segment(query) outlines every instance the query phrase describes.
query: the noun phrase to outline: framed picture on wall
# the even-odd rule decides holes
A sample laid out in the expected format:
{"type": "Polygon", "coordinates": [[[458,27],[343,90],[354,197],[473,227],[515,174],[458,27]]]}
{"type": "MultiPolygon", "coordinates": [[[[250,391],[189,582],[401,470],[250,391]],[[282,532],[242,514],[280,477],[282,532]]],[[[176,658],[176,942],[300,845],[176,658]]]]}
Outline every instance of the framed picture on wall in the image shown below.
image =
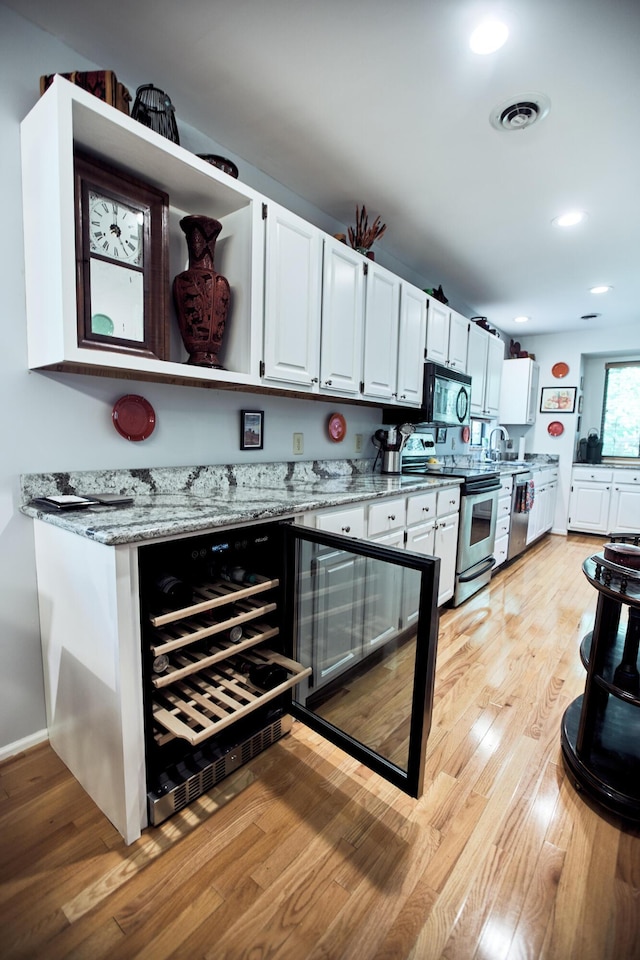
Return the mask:
{"type": "Polygon", "coordinates": [[[253,410],[241,410],[240,445],[240,450],[259,450],[263,449],[264,434],[264,412],[253,410]]]}
{"type": "Polygon", "coordinates": [[[559,413],[573,413],[575,409],[577,391],[577,387],[543,387],[541,391],[540,412],[559,413]]]}
{"type": "Polygon", "coordinates": [[[581,394],[578,399],[578,412],[582,414],[583,406],[583,395],[581,394]]]}

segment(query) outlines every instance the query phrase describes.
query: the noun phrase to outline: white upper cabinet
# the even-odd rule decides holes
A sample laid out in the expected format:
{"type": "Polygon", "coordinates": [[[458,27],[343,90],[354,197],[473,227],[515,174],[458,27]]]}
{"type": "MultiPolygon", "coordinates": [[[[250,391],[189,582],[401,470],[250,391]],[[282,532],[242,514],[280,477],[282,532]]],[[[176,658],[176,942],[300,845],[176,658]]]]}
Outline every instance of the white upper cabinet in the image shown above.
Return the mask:
{"type": "Polygon", "coordinates": [[[427,328],[426,345],[427,359],[437,363],[449,366],[461,372],[466,372],[468,334],[468,320],[432,297],[427,296],[427,328]]]}
{"type": "Polygon", "coordinates": [[[275,380],[310,388],[318,383],[320,332],[320,284],[322,260],[322,234],[318,229],[276,204],[267,204],[266,226],[264,357],[264,377],[268,380],[275,380]]]}
{"type": "Polygon", "coordinates": [[[400,298],[400,281],[398,277],[372,262],[368,264],[366,287],[363,375],[364,388],[363,397],[387,400],[395,399],[397,370],[398,342],[400,298]]]}
{"type": "Polygon", "coordinates": [[[324,242],[321,348],[320,365],[320,390],[358,396],[360,389],[364,311],[364,296],[365,264],[361,255],[348,246],[325,235],[324,242]]]}
{"type": "Polygon", "coordinates": [[[475,324],[470,322],[468,333],[467,372],[472,377],[471,398],[470,408],[472,416],[492,418],[498,416],[504,346],[503,341],[475,324]]]}
{"type": "Polygon", "coordinates": [[[400,319],[398,349],[397,380],[397,401],[402,404],[420,406],[423,394],[424,365],[423,361],[426,326],[426,293],[409,284],[402,282],[400,297],[400,319]]]}
{"type": "Polygon", "coordinates": [[[529,358],[516,358],[503,361],[502,380],[500,392],[499,419],[500,424],[532,424],[536,420],[539,373],[539,365],[529,358]]]}

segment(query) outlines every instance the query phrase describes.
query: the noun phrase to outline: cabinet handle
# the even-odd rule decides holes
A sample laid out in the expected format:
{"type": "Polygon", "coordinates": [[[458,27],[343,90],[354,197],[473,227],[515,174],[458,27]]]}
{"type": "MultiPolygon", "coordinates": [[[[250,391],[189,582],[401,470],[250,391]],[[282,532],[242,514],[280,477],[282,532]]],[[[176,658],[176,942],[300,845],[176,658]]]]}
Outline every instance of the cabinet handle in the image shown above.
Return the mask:
{"type": "Polygon", "coordinates": [[[332,381],[333,380],[329,379],[324,382],[324,385],[328,386],[332,385],[332,381]]]}
{"type": "Polygon", "coordinates": [[[455,499],[451,499],[449,502],[451,506],[455,506],[456,505],[456,501],[455,499]]]}
{"type": "Polygon", "coordinates": [[[398,396],[397,392],[393,392],[391,395],[396,398],[398,398],[398,396]]]}
{"type": "Polygon", "coordinates": [[[430,508],[428,507],[424,507],[423,506],[422,511],[426,513],[430,512],[430,508]]]}
{"type": "Polygon", "coordinates": [[[406,395],[405,394],[401,394],[400,397],[400,399],[406,399],[406,395]]]}
{"type": "Polygon", "coordinates": [[[317,377],[315,377],[311,379],[311,383],[317,383],[319,382],[319,378],[317,377]]]}
{"type": "Polygon", "coordinates": [[[396,516],[394,515],[389,515],[388,518],[389,520],[394,521],[396,518],[396,516]]]}
{"type": "Polygon", "coordinates": [[[352,528],[348,525],[343,527],[342,528],[342,532],[347,533],[349,533],[351,529],[352,528]]]}

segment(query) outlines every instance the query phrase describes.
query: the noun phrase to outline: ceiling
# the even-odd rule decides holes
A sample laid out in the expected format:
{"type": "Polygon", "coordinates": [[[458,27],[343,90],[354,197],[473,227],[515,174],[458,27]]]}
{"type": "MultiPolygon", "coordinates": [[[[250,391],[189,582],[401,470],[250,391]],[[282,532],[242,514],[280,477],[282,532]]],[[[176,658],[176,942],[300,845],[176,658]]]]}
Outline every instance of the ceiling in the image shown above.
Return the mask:
{"type": "Polygon", "coordinates": [[[380,214],[388,229],[379,246],[425,278],[426,286],[439,286],[506,333],[521,336],[637,322],[640,316],[640,191],[638,182],[640,151],[640,3],[635,0],[288,0],[112,0],[4,0],[7,5],[129,83],[153,83],[169,93],[181,120],[199,129],[344,224],[355,222],[355,205],[365,203],[371,215],[380,214]],[[497,104],[544,93],[552,102],[548,116],[526,129],[507,132],[494,129],[488,120],[497,104]],[[501,18],[511,30],[504,48],[486,57],[472,53],[467,42],[472,29],[488,14],[501,18]],[[575,207],[589,212],[586,222],[569,230],[552,226],[551,219],[575,207]],[[595,297],[588,289],[599,282],[614,286],[608,294],[595,297]],[[514,316],[530,315],[529,324],[514,324],[514,316]],[[594,312],[602,315],[596,321],[579,319],[594,312]]]}

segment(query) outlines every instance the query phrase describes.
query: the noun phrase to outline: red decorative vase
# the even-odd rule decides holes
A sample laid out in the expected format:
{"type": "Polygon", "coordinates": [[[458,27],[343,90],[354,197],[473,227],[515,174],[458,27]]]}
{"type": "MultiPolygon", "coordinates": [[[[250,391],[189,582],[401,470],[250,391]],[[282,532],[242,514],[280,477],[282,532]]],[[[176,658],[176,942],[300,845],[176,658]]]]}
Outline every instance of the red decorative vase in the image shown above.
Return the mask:
{"type": "Polygon", "coordinates": [[[194,215],[183,218],[179,224],[185,234],[189,255],[189,268],[174,278],[173,292],[180,330],[185,347],[189,354],[188,364],[224,369],[218,358],[228,314],[230,295],[229,283],[225,277],[217,273],[214,268],[215,243],[222,228],[220,221],[204,216],[194,215]]]}

